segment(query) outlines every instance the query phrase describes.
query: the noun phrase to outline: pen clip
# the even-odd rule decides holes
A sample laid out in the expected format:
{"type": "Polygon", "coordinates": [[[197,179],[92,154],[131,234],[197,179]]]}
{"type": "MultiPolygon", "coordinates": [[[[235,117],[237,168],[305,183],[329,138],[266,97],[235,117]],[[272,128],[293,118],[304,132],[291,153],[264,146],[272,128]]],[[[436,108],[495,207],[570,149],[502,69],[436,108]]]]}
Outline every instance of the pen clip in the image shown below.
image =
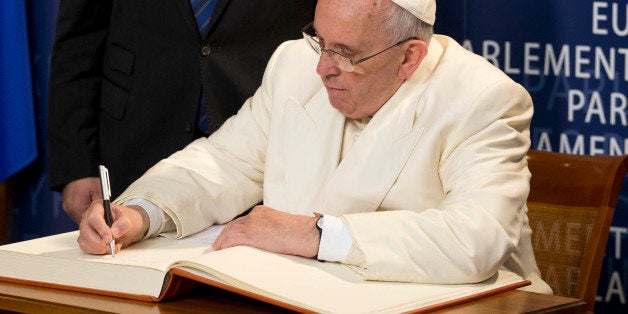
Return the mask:
{"type": "Polygon", "coordinates": [[[101,186],[102,190],[103,198],[105,200],[110,200],[111,194],[110,182],[109,177],[108,169],[104,166],[103,165],[99,165],[99,169],[101,186]]]}

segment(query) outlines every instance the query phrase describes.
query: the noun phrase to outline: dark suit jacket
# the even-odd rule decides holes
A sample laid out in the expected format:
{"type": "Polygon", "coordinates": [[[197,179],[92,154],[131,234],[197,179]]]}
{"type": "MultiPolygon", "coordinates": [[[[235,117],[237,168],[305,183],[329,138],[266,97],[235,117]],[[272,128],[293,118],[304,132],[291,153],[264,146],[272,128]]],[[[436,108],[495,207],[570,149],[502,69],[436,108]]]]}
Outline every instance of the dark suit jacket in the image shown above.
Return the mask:
{"type": "Polygon", "coordinates": [[[71,180],[97,175],[97,166],[102,163],[109,168],[113,195],[117,195],[156,162],[185,146],[195,138],[199,99],[202,90],[207,101],[207,114],[211,131],[217,129],[225,119],[234,114],[246,98],[252,95],[259,84],[266,64],[273,51],[283,40],[301,38],[300,28],[313,19],[315,0],[218,0],[206,36],[201,39],[189,0],[61,0],[51,67],[49,109],[49,142],[50,186],[58,191],[71,180]]]}

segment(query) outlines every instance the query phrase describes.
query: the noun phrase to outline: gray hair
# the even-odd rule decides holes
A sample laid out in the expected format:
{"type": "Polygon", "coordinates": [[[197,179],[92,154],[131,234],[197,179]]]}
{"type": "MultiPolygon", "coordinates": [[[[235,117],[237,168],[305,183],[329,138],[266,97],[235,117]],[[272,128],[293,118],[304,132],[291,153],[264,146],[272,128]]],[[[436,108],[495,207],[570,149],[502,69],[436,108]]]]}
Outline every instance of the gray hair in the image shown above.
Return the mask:
{"type": "Polygon", "coordinates": [[[433,26],[424,22],[402,7],[391,1],[385,1],[389,3],[384,9],[383,18],[383,22],[380,29],[396,42],[404,40],[411,37],[415,37],[429,44],[429,42],[433,34],[433,26]]]}

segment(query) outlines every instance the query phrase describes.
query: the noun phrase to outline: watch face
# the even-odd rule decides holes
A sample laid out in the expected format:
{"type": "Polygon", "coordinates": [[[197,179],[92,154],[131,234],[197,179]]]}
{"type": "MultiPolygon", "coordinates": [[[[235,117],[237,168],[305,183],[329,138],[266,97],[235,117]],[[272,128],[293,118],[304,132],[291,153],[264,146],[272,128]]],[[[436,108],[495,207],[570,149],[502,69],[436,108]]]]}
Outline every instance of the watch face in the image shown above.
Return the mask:
{"type": "Polygon", "coordinates": [[[318,228],[323,229],[324,222],[324,218],[323,216],[321,217],[317,220],[316,224],[318,228]]]}

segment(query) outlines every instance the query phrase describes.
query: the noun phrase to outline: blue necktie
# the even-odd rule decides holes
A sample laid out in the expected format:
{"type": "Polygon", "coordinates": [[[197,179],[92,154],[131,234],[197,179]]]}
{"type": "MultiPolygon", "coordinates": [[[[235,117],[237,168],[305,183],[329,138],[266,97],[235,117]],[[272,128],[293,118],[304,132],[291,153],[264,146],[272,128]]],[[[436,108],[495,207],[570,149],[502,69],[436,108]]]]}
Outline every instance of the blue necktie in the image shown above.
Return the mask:
{"type": "Polygon", "coordinates": [[[190,0],[191,5],[193,9],[194,13],[201,36],[204,36],[207,31],[212,13],[216,4],[216,0],[190,0]]]}
{"type": "MultiPolygon", "coordinates": [[[[212,13],[216,4],[216,0],[189,0],[192,7],[199,31],[202,38],[207,32],[212,13]]],[[[208,122],[206,114],[206,103],[203,96],[201,90],[201,98],[199,106],[198,117],[198,129],[205,134],[207,134],[209,129],[208,122]]]]}

